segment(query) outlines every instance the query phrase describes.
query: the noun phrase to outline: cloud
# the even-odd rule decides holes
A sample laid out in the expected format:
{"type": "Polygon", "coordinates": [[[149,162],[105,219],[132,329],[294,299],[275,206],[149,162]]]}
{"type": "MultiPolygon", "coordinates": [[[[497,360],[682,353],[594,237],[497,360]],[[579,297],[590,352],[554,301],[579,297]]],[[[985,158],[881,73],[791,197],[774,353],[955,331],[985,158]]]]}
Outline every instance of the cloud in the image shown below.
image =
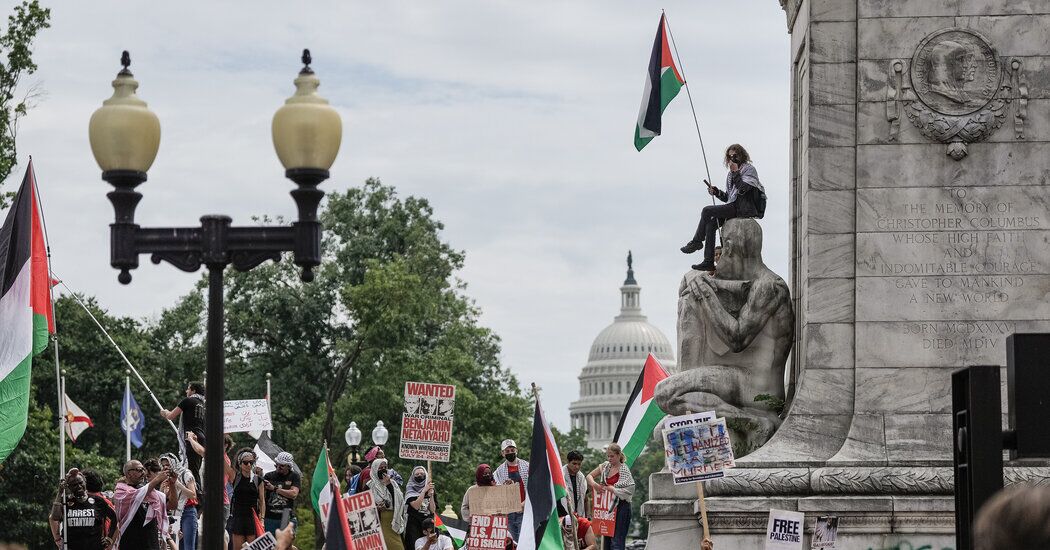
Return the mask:
{"type": "MultiPolygon", "coordinates": [[[[678,280],[692,261],[676,250],[692,235],[701,206],[710,202],[699,181],[706,176],[685,91],[665,113],[664,134],[638,154],[631,140],[659,11],[648,3],[627,1],[379,3],[221,3],[134,4],[112,1],[53,5],[53,27],[41,34],[34,54],[41,70],[27,81],[42,84],[48,97],[24,119],[19,136],[20,155],[33,155],[45,202],[56,271],[73,288],[95,295],[113,313],[151,317],[191,288],[197,277],[143,259],[130,287],[121,287],[108,263],[108,227],[113,215],[87,141],[87,119],[109,94],[121,50],[130,49],[140,94],[162,120],[161,148],[137,214],[142,225],[191,225],[205,213],[226,213],[243,225],[254,214],[295,215],[270,139],[271,115],[292,91],[301,48],[311,47],[321,91],[344,116],[344,143],[326,190],[343,189],[376,175],[406,194],[428,197],[446,226],[445,238],[468,254],[463,276],[483,312],[483,321],[504,339],[503,361],[525,382],[539,382],[553,423],[568,427],[568,403],[579,396],[576,376],[585,364],[591,341],[618,311],[626,250],[633,249],[645,314],[673,341],[678,280]]],[[[727,2],[666,2],[703,134],[713,181],[720,183],[725,174],[718,161],[726,143],[746,143],[769,191],[770,210],[765,220],[767,261],[779,274],[788,275],[788,43],[783,12],[773,0],[727,2]]]]}

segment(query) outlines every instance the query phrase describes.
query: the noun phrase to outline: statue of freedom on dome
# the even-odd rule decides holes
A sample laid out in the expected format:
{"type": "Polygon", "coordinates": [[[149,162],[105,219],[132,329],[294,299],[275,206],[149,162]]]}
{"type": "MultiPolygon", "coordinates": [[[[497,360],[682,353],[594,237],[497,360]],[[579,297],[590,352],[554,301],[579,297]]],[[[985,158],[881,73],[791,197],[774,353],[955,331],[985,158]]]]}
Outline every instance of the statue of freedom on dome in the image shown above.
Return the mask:
{"type": "Polygon", "coordinates": [[[662,411],[674,415],[713,410],[725,418],[749,421],[757,427],[748,432],[747,446],[753,450],[770,439],[782,419],[764,403],[753,400],[758,395],[765,394],[783,400],[794,382],[785,378],[785,367],[794,339],[794,315],[788,285],[764,264],[761,253],[763,232],[754,219],[730,219],[722,229],[722,252],[714,274],[693,270],[686,274],[680,287],[678,329],[679,351],[679,372],[660,382],[657,387],[655,397],[662,411]]]}

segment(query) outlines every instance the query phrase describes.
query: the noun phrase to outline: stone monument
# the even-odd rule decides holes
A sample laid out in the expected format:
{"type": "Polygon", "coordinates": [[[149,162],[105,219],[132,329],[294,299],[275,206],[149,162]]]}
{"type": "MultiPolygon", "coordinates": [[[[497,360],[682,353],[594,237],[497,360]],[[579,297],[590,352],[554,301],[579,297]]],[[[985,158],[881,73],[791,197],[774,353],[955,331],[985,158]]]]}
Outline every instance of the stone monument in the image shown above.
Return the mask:
{"type": "MultiPolygon", "coordinates": [[[[804,511],[809,533],[816,515],[839,516],[839,547],[868,549],[900,546],[954,548],[950,375],[954,369],[977,364],[1005,365],[1005,339],[1010,333],[1050,330],[1050,150],[1050,3],[1002,0],[782,0],[792,41],[791,296],[795,313],[794,345],[786,379],[798,381],[782,424],[764,446],[741,459],[726,478],[705,483],[711,528],[718,548],[762,548],[769,508],[804,511]]],[[[642,508],[650,523],[649,549],[699,548],[694,487],[672,485],[666,472],[650,478],[650,499],[642,508]]],[[[1007,463],[1005,482],[1049,482],[1050,469],[1007,463]]],[[[683,372],[696,364],[683,349],[678,362],[683,372]]]]}
{"type": "Polygon", "coordinates": [[[657,385],[655,397],[661,409],[675,415],[711,410],[728,419],[734,440],[746,450],[759,447],[767,441],[780,423],[779,414],[755,397],[760,395],[783,402],[785,395],[785,366],[793,343],[794,317],[788,286],[782,279],[766,267],[761,257],[762,235],[760,226],[754,219],[731,219],[722,228],[722,252],[715,275],[693,270],[684,276],[679,292],[678,344],[681,369],[657,385]],[[747,430],[734,429],[746,422],[747,430]]]}

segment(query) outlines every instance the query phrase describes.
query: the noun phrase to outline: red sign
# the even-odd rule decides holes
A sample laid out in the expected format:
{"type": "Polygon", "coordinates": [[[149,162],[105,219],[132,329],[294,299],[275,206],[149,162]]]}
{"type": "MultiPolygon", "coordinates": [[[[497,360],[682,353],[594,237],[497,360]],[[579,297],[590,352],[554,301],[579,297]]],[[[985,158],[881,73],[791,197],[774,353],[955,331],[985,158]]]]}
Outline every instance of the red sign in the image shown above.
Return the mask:
{"type": "Polygon", "coordinates": [[[599,537],[610,537],[614,535],[616,522],[615,495],[611,492],[603,490],[598,490],[593,492],[593,515],[591,528],[595,535],[599,537]]]}
{"type": "Polygon", "coordinates": [[[507,515],[484,515],[472,514],[470,529],[466,542],[466,550],[490,550],[494,549],[503,550],[506,546],[506,542],[509,536],[507,515]]]}
{"type": "Polygon", "coordinates": [[[379,516],[371,491],[365,491],[361,493],[343,498],[355,550],[385,550],[386,548],[379,516]]]}
{"type": "Polygon", "coordinates": [[[417,460],[429,460],[445,462],[449,460],[455,403],[455,386],[450,385],[413,382],[405,382],[404,407],[401,430],[399,456],[404,459],[417,460]]]}

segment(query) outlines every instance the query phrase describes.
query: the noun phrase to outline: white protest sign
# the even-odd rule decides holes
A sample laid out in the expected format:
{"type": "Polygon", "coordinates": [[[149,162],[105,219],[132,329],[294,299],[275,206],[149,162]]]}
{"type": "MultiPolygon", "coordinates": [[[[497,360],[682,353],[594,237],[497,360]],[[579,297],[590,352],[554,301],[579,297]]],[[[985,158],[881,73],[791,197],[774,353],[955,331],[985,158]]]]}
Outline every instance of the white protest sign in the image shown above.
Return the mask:
{"type": "Polygon", "coordinates": [[[819,516],[816,519],[811,540],[811,549],[832,549],[836,548],[838,516],[819,516]]]}
{"type": "Polygon", "coordinates": [[[724,418],[701,422],[702,416],[674,421],[678,427],[663,429],[665,460],[676,485],[723,477],[726,469],[734,466],[734,457],[728,430],[724,418]]]}
{"type": "Polygon", "coordinates": [[[771,509],[769,516],[767,528],[765,550],[803,550],[803,531],[804,513],[771,509]]]}
{"type": "Polygon", "coordinates": [[[263,535],[257,538],[252,542],[241,547],[244,550],[275,550],[277,545],[274,535],[269,532],[265,532],[263,535]]]}
{"type": "Polygon", "coordinates": [[[455,404],[455,386],[451,385],[414,382],[406,382],[404,396],[404,410],[402,418],[399,453],[400,458],[412,460],[430,460],[444,462],[449,461],[455,404]]]}
{"type": "Polygon", "coordinates": [[[704,412],[674,416],[668,416],[664,422],[664,429],[671,429],[698,424],[715,420],[716,416],[715,411],[706,411],[704,412]]]}
{"type": "Polygon", "coordinates": [[[224,402],[224,433],[272,430],[272,423],[270,415],[269,405],[266,399],[253,399],[249,400],[233,400],[224,402]]]}

